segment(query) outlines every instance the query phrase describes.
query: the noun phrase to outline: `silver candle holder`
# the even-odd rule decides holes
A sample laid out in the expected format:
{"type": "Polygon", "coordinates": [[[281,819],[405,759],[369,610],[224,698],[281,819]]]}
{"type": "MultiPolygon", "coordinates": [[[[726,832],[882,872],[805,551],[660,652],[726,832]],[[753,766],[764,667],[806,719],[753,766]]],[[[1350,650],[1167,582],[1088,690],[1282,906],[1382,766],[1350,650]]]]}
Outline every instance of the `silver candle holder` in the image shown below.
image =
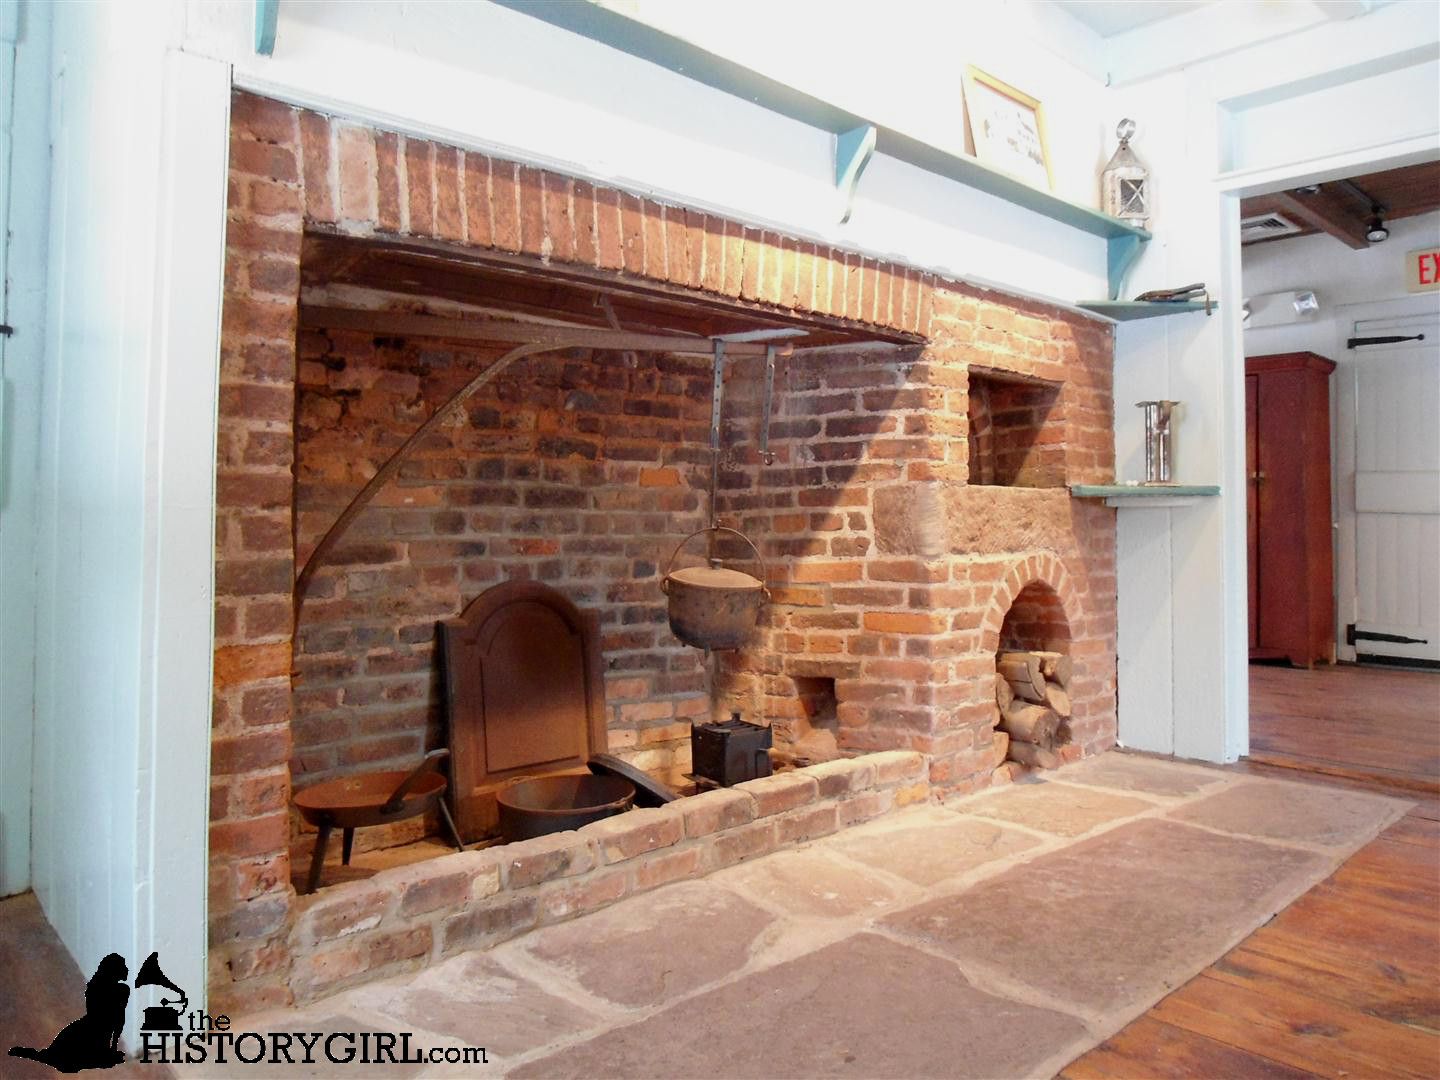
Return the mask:
{"type": "Polygon", "coordinates": [[[1172,421],[1174,409],[1182,403],[1178,401],[1162,400],[1136,402],[1137,407],[1144,409],[1145,435],[1145,484],[1172,484],[1172,421]]]}

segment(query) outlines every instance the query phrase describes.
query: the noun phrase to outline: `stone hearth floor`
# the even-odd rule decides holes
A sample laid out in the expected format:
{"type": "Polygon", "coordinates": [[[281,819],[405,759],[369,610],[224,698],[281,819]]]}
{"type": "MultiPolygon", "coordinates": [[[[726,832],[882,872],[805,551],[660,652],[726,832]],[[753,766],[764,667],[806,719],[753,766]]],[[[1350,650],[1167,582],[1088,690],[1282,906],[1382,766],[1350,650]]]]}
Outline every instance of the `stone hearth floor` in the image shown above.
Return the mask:
{"type": "MultiPolygon", "coordinates": [[[[1409,806],[1398,800],[1112,753],[1049,773],[1044,780],[896,813],[830,837],[633,898],[601,911],[399,979],[364,986],[301,1009],[250,1017],[236,1025],[244,1030],[413,1032],[417,1047],[485,1046],[487,1066],[235,1067],[234,1076],[791,1077],[994,1077],[1051,1075],[1194,975],[1329,873],[1409,806]]],[[[228,1075],[211,1063],[191,1075],[228,1075]]]]}

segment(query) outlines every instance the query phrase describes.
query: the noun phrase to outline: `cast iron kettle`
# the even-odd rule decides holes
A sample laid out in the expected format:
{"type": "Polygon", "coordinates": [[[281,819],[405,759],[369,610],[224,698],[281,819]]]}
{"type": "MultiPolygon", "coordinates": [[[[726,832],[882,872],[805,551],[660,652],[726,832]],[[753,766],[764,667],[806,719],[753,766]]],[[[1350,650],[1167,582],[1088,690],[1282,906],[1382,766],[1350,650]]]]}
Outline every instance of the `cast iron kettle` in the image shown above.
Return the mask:
{"type": "Polygon", "coordinates": [[[727,650],[741,647],[756,624],[761,606],[771,598],[764,584],[765,564],[755,544],[739,530],[713,525],[690,534],[680,542],[671,558],[661,587],[668,597],[669,624],[676,637],[687,645],[708,650],[727,650]],[[672,570],[676,558],[690,540],[705,533],[728,533],[740,538],[750,547],[761,570],[760,579],[743,572],[718,566],[719,560],[711,557],[707,566],[672,570]]]}

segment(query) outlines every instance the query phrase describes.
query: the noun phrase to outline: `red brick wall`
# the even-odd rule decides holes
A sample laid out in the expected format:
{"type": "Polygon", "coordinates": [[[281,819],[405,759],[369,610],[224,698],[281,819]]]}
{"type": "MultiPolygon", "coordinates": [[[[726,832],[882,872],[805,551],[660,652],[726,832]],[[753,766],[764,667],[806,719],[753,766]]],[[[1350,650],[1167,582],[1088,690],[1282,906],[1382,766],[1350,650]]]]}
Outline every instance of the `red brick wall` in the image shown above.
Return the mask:
{"type": "MultiPolygon", "coordinates": [[[[525,358],[469,400],[457,422],[443,426],[411,455],[394,482],[359,516],[310,585],[295,641],[294,784],[298,788],[362,766],[406,768],[423,749],[443,744],[441,696],[433,647],[435,622],[457,613],[479,593],[502,580],[535,579],[551,585],[600,618],[611,748],[647,767],[670,767],[676,745],[688,750],[689,721],[710,711],[702,655],[669,634],[659,574],[680,536],[704,525],[711,364],[704,358],[574,352],[525,358]]],[[[300,347],[296,441],[297,555],[302,561],[353,496],[415,426],[503,351],[374,339],[373,335],[337,331],[304,334],[300,347]]],[[[376,847],[417,837],[425,823],[415,818],[393,827],[358,832],[357,844],[376,847]]],[[[296,834],[300,858],[309,840],[296,834]]]]}
{"type": "Polygon", "coordinates": [[[294,895],[289,883],[291,775],[408,755],[434,733],[434,688],[427,623],[456,610],[495,577],[523,573],[554,580],[607,618],[606,658],[635,664],[609,680],[613,742],[620,747],[659,744],[703,701],[695,654],[671,645],[659,619],[653,566],[704,505],[695,501],[704,436],[699,387],[667,391],[666,378],[692,379],[667,358],[643,358],[636,369],[542,357],[495,386],[363,516],[338,566],[317,576],[297,637],[291,634],[291,589],[297,562],[387,449],[445,394],[465,350],[435,351],[335,333],[296,341],[301,235],[306,226],[421,237],[697,289],[718,296],[904,329],[929,341],[925,348],[793,357],[780,376],[770,466],[757,459],[758,366],[738,365],[730,379],[722,513],[762,542],[776,596],[754,647],[726,657],[712,707],[793,723],[835,683],[835,735],[841,750],[922,749],[937,789],[963,790],[992,781],[990,680],[1004,614],[1029,581],[1046,581],[1064,612],[1077,664],[1073,754],[1114,741],[1114,511],[1070,499],[1064,488],[979,487],[968,484],[968,370],[971,363],[1051,380],[1062,386],[1047,416],[1046,455],[1060,455],[1068,483],[1111,479],[1110,329],[1086,318],[532,168],[328,118],[238,92],[234,97],[217,486],[217,617],[211,823],[211,1006],[230,1012],[290,1000],[294,895]],[[677,410],[645,418],[657,438],[629,458],[625,405],[677,410]],[[571,440],[570,453],[546,453],[541,438],[571,440]],[[660,438],[659,423],[680,423],[679,439],[660,438]],[[595,489],[590,503],[570,506],[577,488],[595,489]],[[594,395],[567,411],[560,394],[594,395]]]}
{"type": "MultiPolygon", "coordinates": [[[[757,647],[724,657],[717,713],[735,708],[774,722],[780,741],[807,734],[809,679],[834,678],[839,748],[851,752],[907,747],[928,753],[936,786],[968,791],[995,778],[992,682],[1000,622],[1028,582],[1015,625],[1029,625],[1035,596],[1052,595],[1058,634],[1085,640],[1064,650],[1077,656],[1077,701],[1070,756],[1105,748],[1114,743],[1114,514],[1071,498],[1065,487],[983,487],[969,484],[970,363],[1052,381],[1056,389],[992,382],[1024,413],[1031,436],[1014,439],[1004,476],[1074,483],[1108,481],[1113,475],[1110,331],[1105,326],[1053,309],[941,282],[936,289],[932,344],[926,349],[820,354],[787,363],[777,385],[774,467],[759,468],[753,430],[737,432],[749,468],[724,474],[732,491],[722,502],[759,541],[778,587],[757,647]]],[[[1012,415],[999,433],[1017,428],[1012,415]]]]}

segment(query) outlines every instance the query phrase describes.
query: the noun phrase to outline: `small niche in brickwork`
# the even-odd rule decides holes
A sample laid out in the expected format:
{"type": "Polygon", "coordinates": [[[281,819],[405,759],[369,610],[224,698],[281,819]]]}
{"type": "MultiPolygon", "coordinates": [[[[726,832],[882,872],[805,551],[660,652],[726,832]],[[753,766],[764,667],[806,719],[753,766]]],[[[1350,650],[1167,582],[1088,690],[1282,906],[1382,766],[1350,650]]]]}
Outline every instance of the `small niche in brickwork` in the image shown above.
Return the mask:
{"type": "Polygon", "coordinates": [[[1045,488],[1065,486],[1065,439],[1063,415],[1058,403],[1060,384],[992,369],[983,369],[972,366],[969,370],[968,420],[969,483],[973,485],[1045,488]]]}
{"type": "Polygon", "coordinates": [[[820,761],[829,760],[838,756],[837,737],[839,728],[835,679],[830,677],[796,677],[794,681],[797,695],[804,711],[804,718],[796,722],[794,732],[794,745],[797,752],[807,758],[820,761]]]}
{"type": "Polygon", "coordinates": [[[1060,764],[1059,747],[1071,739],[1072,706],[1069,692],[1074,667],[1070,655],[1071,631],[1059,597],[1050,586],[1037,580],[1024,588],[1014,600],[1002,624],[995,679],[997,713],[996,758],[1024,766],[1050,768],[1060,764]]]}

